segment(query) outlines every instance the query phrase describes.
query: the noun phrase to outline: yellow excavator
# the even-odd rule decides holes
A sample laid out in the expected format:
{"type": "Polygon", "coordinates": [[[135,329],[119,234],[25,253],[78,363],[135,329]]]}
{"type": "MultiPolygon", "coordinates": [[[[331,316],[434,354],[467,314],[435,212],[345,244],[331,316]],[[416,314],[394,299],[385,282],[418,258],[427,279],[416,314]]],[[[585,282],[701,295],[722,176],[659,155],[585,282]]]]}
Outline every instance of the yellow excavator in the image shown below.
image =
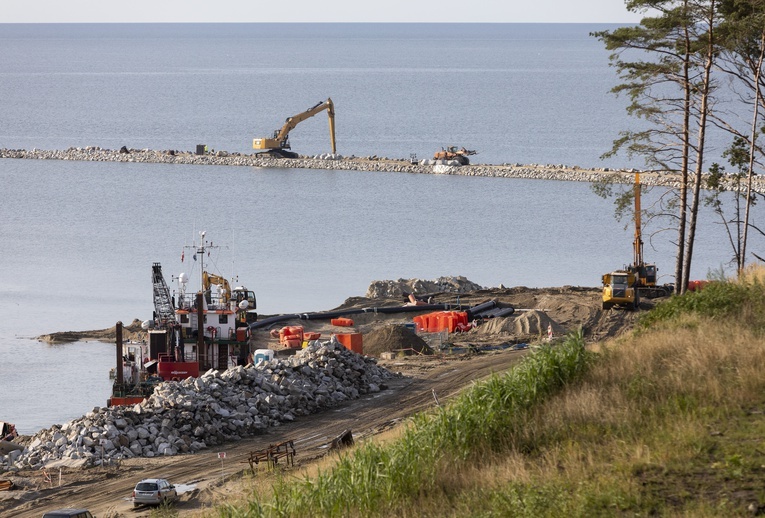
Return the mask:
{"type": "Polygon", "coordinates": [[[280,130],[275,130],[272,138],[257,138],[253,139],[253,149],[258,150],[267,150],[264,152],[273,157],[280,158],[297,158],[298,154],[287,150],[291,149],[288,138],[290,131],[296,127],[299,123],[327,109],[328,115],[332,154],[336,154],[335,130],[334,121],[334,106],[332,101],[329,97],[326,101],[322,101],[305,111],[296,115],[287,118],[285,123],[280,130]]]}
{"type": "Polygon", "coordinates": [[[202,272],[203,287],[203,291],[208,299],[208,303],[210,302],[211,290],[211,285],[215,284],[221,287],[222,291],[220,293],[220,302],[223,304],[227,304],[231,296],[231,291],[229,282],[224,278],[215,274],[211,274],[206,271],[202,272]]]}
{"type": "Polygon", "coordinates": [[[257,308],[256,299],[254,292],[238,285],[232,290],[228,281],[223,277],[203,271],[202,275],[203,291],[209,305],[212,301],[212,294],[211,287],[213,283],[219,286],[219,295],[220,299],[215,301],[225,305],[229,303],[232,299],[238,308],[237,313],[237,321],[243,323],[250,323],[256,321],[257,317],[256,308],[257,308]],[[247,302],[243,306],[242,302],[247,302]]]}
{"type": "Polygon", "coordinates": [[[640,303],[640,297],[655,298],[669,295],[672,291],[672,285],[657,285],[657,274],[658,270],[655,264],[644,263],[643,250],[644,244],[642,239],[641,198],[640,175],[636,172],[634,188],[634,194],[635,212],[634,216],[635,226],[635,236],[633,244],[634,259],[633,264],[623,269],[602,276],[603,288],[602,300],[604,309],[609,309],[614,306],[630,307],[637,309],[640,303]]]}
{"type": "Polygon", "coordinates": [[[658,269],[654,263],[645,263],[643,257],[643,248],[641,214],[641,201],[640,174],[636,172],[634,188],[635,212],[634,218],[635,222],[635,238],[633,244],[634,257],[633,263],[628,269],[635,274],[638,288],[639,294],[647,298],[655,298],[669,295],[673,290],[671,285],[657,285],[658,269]]]}

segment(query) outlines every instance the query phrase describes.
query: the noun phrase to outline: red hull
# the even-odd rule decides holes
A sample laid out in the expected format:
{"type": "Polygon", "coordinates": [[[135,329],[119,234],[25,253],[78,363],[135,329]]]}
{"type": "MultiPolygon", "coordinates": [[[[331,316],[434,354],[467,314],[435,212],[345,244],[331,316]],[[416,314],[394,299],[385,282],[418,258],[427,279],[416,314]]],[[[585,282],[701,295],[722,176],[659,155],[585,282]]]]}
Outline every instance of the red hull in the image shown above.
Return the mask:
{"type": "Polygon", "coordinates": [[[190,377],[199,377],[199,364],[196,362],[184,362],[160,361],[158,364],[158,375],[165,380],[181,380],[190,377]]]}
{"type": "Polygon", "coordinates": [[[107,402],[107,406],[113,406],[134,405],[140,403],[146,398],[142,396],[134,396],[120,397],[112,396],[107,402]]]}

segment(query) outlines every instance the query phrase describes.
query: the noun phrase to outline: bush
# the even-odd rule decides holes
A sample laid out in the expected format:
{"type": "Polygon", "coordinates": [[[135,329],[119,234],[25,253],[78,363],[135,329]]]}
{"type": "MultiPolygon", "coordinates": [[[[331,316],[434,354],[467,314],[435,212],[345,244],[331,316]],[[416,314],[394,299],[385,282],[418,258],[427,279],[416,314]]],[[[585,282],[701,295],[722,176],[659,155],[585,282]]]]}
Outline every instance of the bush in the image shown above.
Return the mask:
{"type": "Polygon", "coordinates": [[[736,281],[720,281],[710,282],[701,291],[688,292],[679,296],[674,296],[669,300],[659,304],[650,312],[642,316],[639,321],[639,327],[644,329],[663,322],[677,321],[681,316],[693,316],[714,319],[745,319],[747,325],[759,330],[765,330],[765,287],[759,279],[759,275],[747,275],[736,281]]]}

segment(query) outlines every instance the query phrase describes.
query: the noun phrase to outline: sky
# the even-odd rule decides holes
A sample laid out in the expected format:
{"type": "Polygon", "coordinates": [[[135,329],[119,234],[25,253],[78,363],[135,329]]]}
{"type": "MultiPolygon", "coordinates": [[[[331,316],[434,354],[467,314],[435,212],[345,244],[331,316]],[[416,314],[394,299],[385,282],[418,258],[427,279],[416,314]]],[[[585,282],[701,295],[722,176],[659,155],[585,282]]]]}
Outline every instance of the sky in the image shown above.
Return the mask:
{"type": "Polygon", "coordinates": [[[388,0],[375,2],[367,0],[218,0],[134,0],[127,2],[115,2],[107,0],[2,0],[0,23],[53,23],[154,22],[486,22],[509,23],[615,23],[638,22],[642,16],[626,11],[624,0],[475,0],[388,0]]]}

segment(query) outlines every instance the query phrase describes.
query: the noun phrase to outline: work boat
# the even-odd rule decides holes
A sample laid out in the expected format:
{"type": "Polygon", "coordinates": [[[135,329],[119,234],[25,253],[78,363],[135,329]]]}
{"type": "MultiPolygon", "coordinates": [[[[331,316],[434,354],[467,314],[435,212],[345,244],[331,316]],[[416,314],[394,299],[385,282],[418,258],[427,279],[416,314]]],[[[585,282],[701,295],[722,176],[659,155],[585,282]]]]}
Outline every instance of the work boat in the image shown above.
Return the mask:
{"type": "Polygon", "coordinates": [[[189,276],[182,272],[176,279],[179,284],[178,294],[171,294],[163,275],[160,263],[153,263],[152,276],[154,303],[154,317],[142,324],[148,335],[147,343],[137,347],[128,347],[126,354],[119,353],[112,398],[108,401],[110,406],[138,403],[153,391],[154,385],[164,380],[181,380],[211,369],[222,370],[245,363],[250,351],[249,343],[250,331],[249,325],[257,320],[255,293],[240,285],[230,290],[230,283],[223,277],[206,271],[204,260],[214,246],[205,241],[205,232],[200,232],[200,245],[193,245],[194,261],[200,268],[200,290],[189,290],[189,276]]]}

